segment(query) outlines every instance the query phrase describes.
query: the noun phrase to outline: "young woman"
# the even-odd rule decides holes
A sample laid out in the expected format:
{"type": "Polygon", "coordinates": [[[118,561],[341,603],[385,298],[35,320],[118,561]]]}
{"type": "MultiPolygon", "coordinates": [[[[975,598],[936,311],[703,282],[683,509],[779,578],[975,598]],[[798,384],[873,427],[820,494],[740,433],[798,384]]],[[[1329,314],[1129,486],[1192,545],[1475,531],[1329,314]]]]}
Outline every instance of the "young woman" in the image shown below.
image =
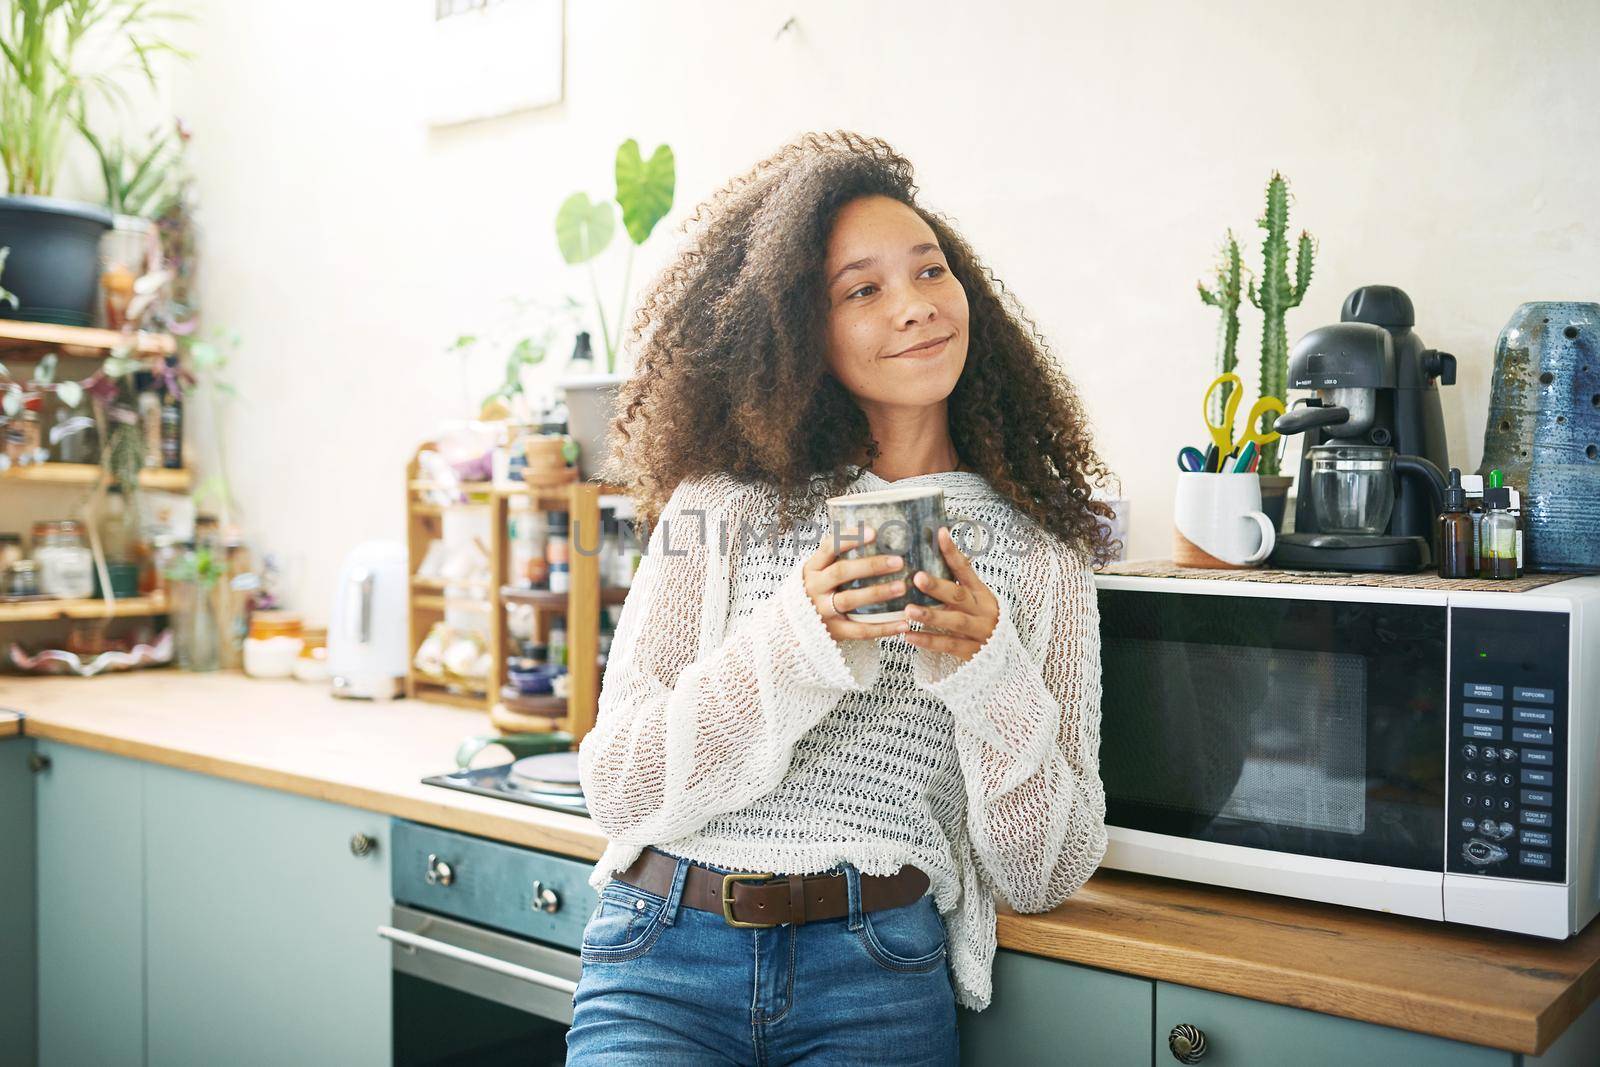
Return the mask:
{"type": "Polygon", "coordinates": [[[622,389],[609,477],[628,485],[652,533],[611,647],[596,725],[579,746],[588,809],[610,844],[590,879],[601,900],[586,927],[568,1063],[956,1063],[956,1002],[979,1011],[990,1003],[996,894],[1021,913],[1051,910],[1086,881],[1105,851],[1104,794],[1098,771],[1100,681],[1098,615],[1089,567],[1111,551],[1090,487],[1106,478],[1075,394],[1028,319],[945,219],[919,206],[911,165],[881,141],[845,132],[804,136],[726,186],[688,221],[689,244],[648,293],[633,328],[638,370],[622,389]],[[844,613],[903,592],[903,583],[849,590],[845,583],[895,569],[896,557],[841,558],[853,541],[828,529],[826,497],[895,487],[941,487],[952,524],[938,539],[954,580],[911,577],[940,606],[910,609],[908,622],[857,623],[844,613]]]}

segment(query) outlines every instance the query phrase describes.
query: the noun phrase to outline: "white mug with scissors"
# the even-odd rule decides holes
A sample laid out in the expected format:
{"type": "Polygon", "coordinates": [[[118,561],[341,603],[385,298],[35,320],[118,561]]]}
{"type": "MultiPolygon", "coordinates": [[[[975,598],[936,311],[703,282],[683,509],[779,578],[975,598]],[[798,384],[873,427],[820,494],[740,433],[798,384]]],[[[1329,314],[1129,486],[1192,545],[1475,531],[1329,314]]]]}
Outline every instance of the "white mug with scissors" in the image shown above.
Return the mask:
{"type": "MultiPolygon", "coordinates": [[[[1220,375],[1206,392],[1203,404],[1208,430],[1219,458],[1210,470],[1180,472],[1175,501],[1174,561],[1180,566],[1222,568],[1255,566],[1266,559],[1275,546],[1275,529],[1271,519],[1262,511],[1259,477],[1220,473],[1237,444],[1248,452],[1279,439],[1276,431],[1259,431],[1256,424],[1270,410],[1282,415],[1285,406],[1277,398],[1263,397],[1252,407],[1244,437],[1233,438],[1234,417],[1241,398],[1241,382],[1236,374],[1220,375]],[[1230,379],[1233,386],[1224,405],[1222,422],[1218,425],[1210,420],[1209,407],[1211,392],[1230,379]]],[[[1240,466],[1249,465],[1250,455],[1240,455],[1240,466]]]]}

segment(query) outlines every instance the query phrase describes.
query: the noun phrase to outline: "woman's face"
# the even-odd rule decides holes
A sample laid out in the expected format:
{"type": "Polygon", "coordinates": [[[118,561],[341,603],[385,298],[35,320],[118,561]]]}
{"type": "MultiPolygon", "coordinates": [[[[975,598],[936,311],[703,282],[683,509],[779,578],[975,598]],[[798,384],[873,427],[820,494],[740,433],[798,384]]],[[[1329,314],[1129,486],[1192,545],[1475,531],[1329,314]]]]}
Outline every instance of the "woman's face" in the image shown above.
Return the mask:
{"type": "Polygon", "coordinates": [[[947,400],[964,368],[968,339],[968,304],[964,288],[951,272],[933,231],[913,209],[892,198],[874,195],[853,200],[840,210],[830,235],[824,269],[827,300],[826,361],[830,371],[857,399],[886,406],[925,407],[947,400]],[[929,341],[939,342],[930,347],[915,349],[929,341]]]}

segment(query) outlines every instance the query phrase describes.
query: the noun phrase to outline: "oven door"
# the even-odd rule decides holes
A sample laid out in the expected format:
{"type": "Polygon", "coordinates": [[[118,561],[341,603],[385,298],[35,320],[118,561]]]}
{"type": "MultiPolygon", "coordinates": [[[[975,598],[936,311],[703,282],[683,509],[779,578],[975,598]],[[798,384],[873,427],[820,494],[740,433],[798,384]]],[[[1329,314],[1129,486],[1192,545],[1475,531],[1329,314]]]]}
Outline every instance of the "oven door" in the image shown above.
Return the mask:
{"type": "Polygon", "coordinates": [[[565,1063],[565,1036],[572,1018],[572,997],[582,969],[578,953],[396,904],[389,924],[377,932],[393,944],[394,1061],[395,1065],[448,1064],[565,1063]]]}
{"type": "Polygon", "coordinates": [[[1108,867],[1442,919],[1447,652],[1447,608],[1444,596],[1412,591],[1102,576],[1098,578],[1103,670],[1101,772],[1107,795],[1108,867]]]}

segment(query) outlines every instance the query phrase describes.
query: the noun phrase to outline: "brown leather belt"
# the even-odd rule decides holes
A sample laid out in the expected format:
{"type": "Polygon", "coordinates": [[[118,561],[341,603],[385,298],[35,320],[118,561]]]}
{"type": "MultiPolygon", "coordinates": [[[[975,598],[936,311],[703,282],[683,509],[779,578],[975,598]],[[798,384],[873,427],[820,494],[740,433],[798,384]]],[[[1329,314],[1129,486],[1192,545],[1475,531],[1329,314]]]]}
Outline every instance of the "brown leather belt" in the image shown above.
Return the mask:
{"type": "MultiPolygon", "coordinates": [[[[691,861],[680,899],[684,905],[723,916],[730,926],[770,928],[787,922],[799,927],[806,922],[844,917],[849,911],[847,881],[843,873],[802,876],[752,872],[721,873],[691,861]]],[[[860,875],[861,907],[868,912],[910,904],[921,898],[929,887],[929,877],[916,866],[906,865],[893,876],[860,875]]],[[[648,846],[628,869],[615,878],[665,899],[670,892],[679,859],[648,846]]]]}

